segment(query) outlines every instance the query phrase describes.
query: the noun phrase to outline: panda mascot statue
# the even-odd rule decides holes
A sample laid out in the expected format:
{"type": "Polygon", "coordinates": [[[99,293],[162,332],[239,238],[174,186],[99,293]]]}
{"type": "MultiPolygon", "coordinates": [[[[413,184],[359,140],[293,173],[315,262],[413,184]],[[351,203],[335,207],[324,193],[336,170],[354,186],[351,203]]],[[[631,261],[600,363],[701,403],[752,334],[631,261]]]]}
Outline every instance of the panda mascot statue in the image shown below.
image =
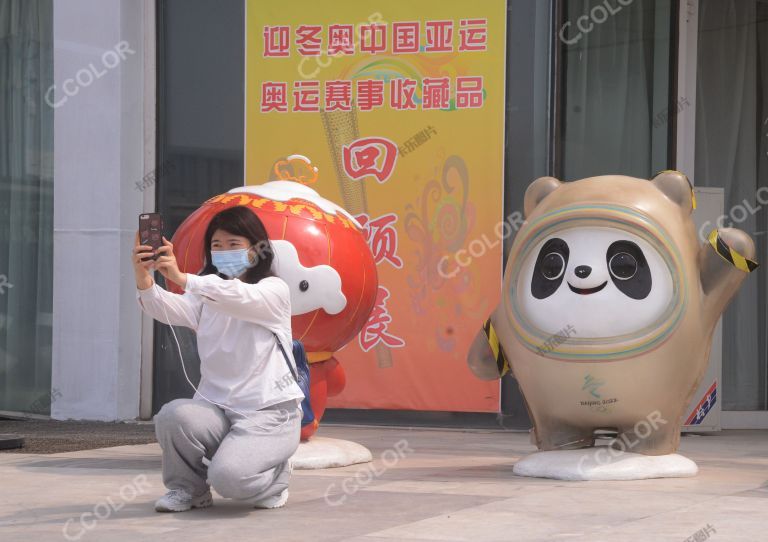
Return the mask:
{"type": "Polygon", "coordinates": [[[749,272],[756,268],[754,241],[738,229],[715,229],[705,241],[698,239],[692,216],[695,200],[691,185],[684,174],[665,170],[650,181],[623,176],[603,176],[563,183],[552,177],[537,178],[526,191],[524,205],[525,220],[516,237],[507,260],[500,303],[471,346],[467,361],[476,376],[485,379],[498,378],[510,370],[518,381],[533,425],[532,440],[539,450],[515,464],[515,474],[565,479],[628,479],[696,475],[697,468],[694,462],[675,453],[679,445],[684,412],[706,369],[713,332],[721,314],[749,272]],[[595,446],[595,437],[602,434],[616,435],[609,446],[595,446]]]}

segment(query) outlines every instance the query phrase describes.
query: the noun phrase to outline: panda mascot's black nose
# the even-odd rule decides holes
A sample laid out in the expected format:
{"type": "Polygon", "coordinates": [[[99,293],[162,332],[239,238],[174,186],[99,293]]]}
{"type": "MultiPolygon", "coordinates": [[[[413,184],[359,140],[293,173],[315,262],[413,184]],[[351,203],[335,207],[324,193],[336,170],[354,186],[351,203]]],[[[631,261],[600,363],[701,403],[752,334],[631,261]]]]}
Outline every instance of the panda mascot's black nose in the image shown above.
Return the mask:
{"type": "Polygon", "coordinates": [[[574,271],[577,277],[582,279],[586,278],[590,275],[591,271],[591,266],[581,265],[575,268],[574,271]]]}

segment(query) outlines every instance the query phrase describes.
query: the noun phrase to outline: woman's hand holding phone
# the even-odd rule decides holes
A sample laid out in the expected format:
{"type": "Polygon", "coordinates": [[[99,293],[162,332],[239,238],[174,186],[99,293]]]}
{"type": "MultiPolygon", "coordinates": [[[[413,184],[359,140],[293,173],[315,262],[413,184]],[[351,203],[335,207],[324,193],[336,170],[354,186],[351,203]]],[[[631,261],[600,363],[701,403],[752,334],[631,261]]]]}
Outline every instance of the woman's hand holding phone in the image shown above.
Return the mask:
{"type": "Polygon", "coordinates": [[[153,262],[156,269],[167,279],[175,283],[183,289],[186,287],[186,273],[180,272],[173,250],[173,244],[163,237],[163,246],[157,249],[158,258],[153,262]]]}
{"type": "Polygon", "coordinates": [[[132,251],[132,259],[137,287],[138,289],[143,290],[152,286],[153,280],[150,272],[151,268],[155,265],[155,261],[151,259],[154,255],[153,248],[147,245],[140,245],[139,232],[137,231],[135,239],[135,245],[132,251]]]}

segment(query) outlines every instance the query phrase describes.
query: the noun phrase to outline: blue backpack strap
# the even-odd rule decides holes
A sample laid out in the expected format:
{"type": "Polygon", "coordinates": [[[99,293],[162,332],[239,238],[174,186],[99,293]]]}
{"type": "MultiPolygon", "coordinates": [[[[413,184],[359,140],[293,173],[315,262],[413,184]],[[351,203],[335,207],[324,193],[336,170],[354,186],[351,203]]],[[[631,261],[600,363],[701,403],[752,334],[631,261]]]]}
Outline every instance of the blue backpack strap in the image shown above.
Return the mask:
{"type": "Polygon", "coordinates": [[[291,363],[286,351],[285,350],[280,339],[276,333],[273,333],[276,339],[277,343],[289,369],[294,379],[298,385],[299,379],[296,371],[291,363]]]}

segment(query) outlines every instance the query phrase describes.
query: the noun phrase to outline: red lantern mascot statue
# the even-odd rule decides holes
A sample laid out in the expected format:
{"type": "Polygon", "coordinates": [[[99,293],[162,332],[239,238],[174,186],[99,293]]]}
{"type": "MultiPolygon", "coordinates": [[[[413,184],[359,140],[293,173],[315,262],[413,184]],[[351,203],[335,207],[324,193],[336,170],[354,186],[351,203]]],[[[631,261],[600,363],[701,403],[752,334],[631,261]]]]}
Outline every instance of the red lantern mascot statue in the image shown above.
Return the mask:
{"type": "Polygon", "coordinates": [[[291,291],[293,336],[304,343],[310,365],[311,388],[310,399],[316,420],[302,428],[301,437],[305,441],[315,433],[325,410],[328,397],[339,394],[345,388],[345,372],[333,354],[358,334],[366,322],[375,303],[378,284],[375,262],[358,222],[341,207],[323,198],[314,190],[300,182],[278,180],[260,185],[239,187],[208,200],[181,224],[172,239],[181,271],[196,272],[203,268],[203,237],[210,220],[220,211],[233,206],[245,206],[260,218],[267,230],[275,252],[274,272],[287,282],[291,291]]]}

